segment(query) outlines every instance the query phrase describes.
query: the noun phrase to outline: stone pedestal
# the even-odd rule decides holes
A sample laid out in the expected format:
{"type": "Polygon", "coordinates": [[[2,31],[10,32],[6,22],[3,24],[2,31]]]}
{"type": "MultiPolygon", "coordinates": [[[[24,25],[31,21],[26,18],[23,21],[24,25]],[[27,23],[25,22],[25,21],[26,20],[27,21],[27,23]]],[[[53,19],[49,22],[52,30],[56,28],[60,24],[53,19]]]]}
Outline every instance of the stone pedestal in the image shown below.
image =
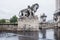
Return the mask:
{"type": "Polygon", "coordinates": [[[24,31],[22,30],[27,31],[39,31],[39,22],[37,17],[35,17],[31,18],[31,19],[27,17],[28,18],[23,19],[19,19],[18,22],[18,29],[16,30],[20,31],[24,31]]]}

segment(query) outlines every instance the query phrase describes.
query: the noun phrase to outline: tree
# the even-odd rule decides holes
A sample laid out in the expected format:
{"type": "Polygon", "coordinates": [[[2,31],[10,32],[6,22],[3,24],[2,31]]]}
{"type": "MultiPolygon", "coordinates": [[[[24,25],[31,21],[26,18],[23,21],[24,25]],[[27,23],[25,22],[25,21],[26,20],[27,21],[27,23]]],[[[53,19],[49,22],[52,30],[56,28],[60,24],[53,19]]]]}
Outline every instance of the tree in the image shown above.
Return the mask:
{"type": "Polygon", "coordinates": [[[0,23],[6,23],[6,20],[4,19],[0,19],[0,23]]]}
{"type": "Polygon", "coordinates": [[[17,16],[15,14],[14,17],[13,15],[11,19],[10,17],[10,23],[16,23],[17,21],[17,16]]]}

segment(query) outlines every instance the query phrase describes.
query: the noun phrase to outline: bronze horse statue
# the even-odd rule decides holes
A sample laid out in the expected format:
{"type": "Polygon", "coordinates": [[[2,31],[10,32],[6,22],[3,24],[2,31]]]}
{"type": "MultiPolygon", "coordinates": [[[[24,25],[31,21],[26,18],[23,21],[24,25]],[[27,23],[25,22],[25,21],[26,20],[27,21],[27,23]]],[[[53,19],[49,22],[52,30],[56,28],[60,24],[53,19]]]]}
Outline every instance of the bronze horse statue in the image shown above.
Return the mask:
{"type": "Polygon", "coordinates": [[[21,16],[25,16],[27,17],[31,16],[29,15],[34,16],[34,14],[37,10],[39,7],[40,6],[36,3],[37,4],[34,4],[30,7],[29,5],[28,8],[24,9],[19,12],[19,15],[21,13],[20,17],[21,16]]]}

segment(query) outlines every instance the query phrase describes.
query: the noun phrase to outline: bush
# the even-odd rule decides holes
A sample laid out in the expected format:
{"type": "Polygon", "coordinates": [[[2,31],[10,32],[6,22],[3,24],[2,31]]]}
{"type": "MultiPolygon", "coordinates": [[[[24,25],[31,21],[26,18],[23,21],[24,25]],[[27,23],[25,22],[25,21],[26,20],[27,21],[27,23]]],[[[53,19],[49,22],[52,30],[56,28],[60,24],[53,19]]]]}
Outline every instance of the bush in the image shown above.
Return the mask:
{"type": "Polygon", "coordinates": [[[0,19],[0,23],[6,23],[6,20],[4,19],[0,19]]]}
{"type": "Polygon", "coordinates": [[[17,16],[15,14],[14,17],[13,15],[11,19],[10,17],[10,23],[16,23],[17,21],[17,16]]]}

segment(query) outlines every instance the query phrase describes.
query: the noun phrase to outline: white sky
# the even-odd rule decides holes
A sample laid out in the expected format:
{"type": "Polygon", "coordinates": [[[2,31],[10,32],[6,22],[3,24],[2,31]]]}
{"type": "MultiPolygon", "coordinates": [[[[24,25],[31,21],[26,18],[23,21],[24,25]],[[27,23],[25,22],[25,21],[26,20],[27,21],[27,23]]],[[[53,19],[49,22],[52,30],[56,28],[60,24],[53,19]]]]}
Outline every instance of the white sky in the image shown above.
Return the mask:
{"type": "Polygon", "coordinates": [[[11,18],[13,15],[17,15],[18,16],[20,10],[27,8],[28,5],[33,5],[31,4],[38,3],[39,4],[39,8],[35,14],[39,16],[44,13],[47,15],[47,20],[49,20],[53,19],[53,15],[55,11],[55,0],[0,0],[0,20],[2,18],[7,19],[11,18]]]}

